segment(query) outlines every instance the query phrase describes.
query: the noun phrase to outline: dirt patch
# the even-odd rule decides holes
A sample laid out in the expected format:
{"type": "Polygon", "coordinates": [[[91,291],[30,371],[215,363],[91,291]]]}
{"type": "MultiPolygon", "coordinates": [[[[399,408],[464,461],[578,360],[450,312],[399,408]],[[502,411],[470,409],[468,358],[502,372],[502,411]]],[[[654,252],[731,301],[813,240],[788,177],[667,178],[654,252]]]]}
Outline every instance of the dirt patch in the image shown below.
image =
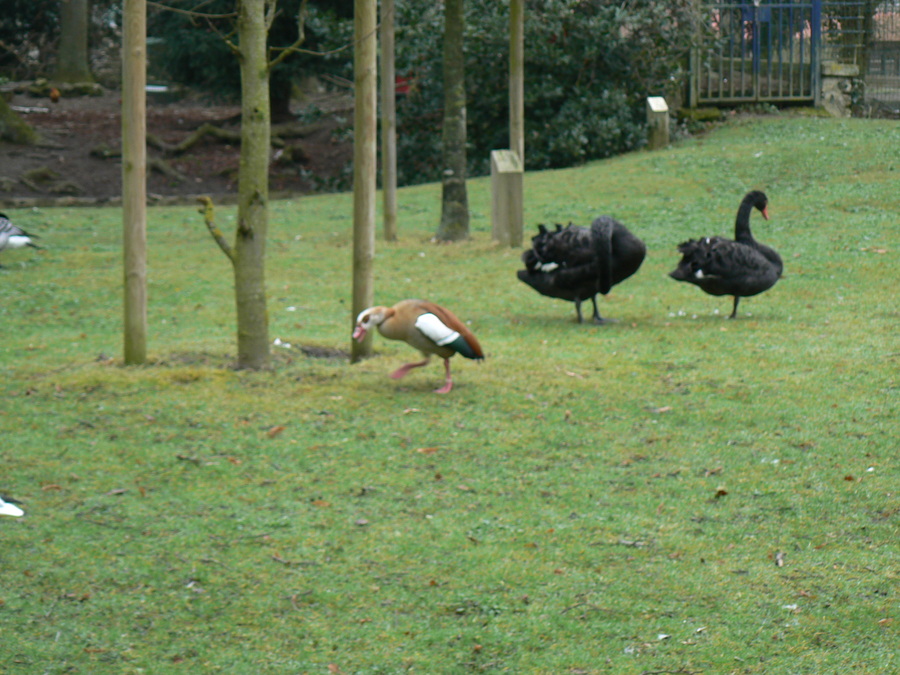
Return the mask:
{"type": "MultiPolygon", "coordinates": [[[[62,97],[55,103],[46,97],[35,97],[26,93],[15,93],[9,101],[23,119],[38,131],[42,140],[36,147],[0,143],[0,205],[23,206],[49,204],[115,203],[120,199],[122,179],[121,150],[121,99],[118,92],[105,91],[101,96],[62,97]]],[[[240,106],[215,105],[199,100],[185,99],[168,103],[147,96],[147,134],[160,142],[148,148],[147,192],[150,202],[188,202],[201,193],[211,195],[218,201],[232,201],[236,193],[240,143],[206,136],[184,153],[171,151],[205,124],[239,135],[240,106]]],[[[303,134],[287,136],[280,147],[273,147],[269,186],[273,196],[349,189],[349,165],[352,158],[352,143],[346,130],[352,122],[352,111],[345,95],[323,95],[291,110],[299,116],[291,124],[303,134]]]]}

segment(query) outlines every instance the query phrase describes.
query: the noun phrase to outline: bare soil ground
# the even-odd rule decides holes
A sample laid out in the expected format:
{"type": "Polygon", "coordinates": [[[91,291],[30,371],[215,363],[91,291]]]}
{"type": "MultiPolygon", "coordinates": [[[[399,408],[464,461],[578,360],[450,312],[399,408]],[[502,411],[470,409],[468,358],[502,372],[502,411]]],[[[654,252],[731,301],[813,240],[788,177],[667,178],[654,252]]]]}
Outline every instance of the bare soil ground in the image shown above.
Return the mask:
{"type": "MultiPolygon", "coordinates": [[[[0,142],[0,205],[15,206],[70,204],[116,203],[121,196],[121,94],[107,91],[100,96],[63,97],[57,102],[23,93],[16,93],[9,102],[42,137],[39,146],[22,146],[0,142]]],[[[147,133],[159,141],[148,145],[147,191],[150,202],[190,202],[198,195],[209,195],[220,201],[232,201],[236,193],[240,143],[206,136],[184,153],[172,149],[207,122],[227,132],[239,135],[239,105],[213,105],[201,100],[185,99],[168,104],[147,97],[147,133]]],[[[349,188],[347,168],[352,156],[352,145],[343,131],[352,121],[352,111],[345,95],[322,95],[312,102],[321,113],[312,124],[297,119],[280,147],[273,147],[269,184],[272,195],[299,194],[349,188]]]]}

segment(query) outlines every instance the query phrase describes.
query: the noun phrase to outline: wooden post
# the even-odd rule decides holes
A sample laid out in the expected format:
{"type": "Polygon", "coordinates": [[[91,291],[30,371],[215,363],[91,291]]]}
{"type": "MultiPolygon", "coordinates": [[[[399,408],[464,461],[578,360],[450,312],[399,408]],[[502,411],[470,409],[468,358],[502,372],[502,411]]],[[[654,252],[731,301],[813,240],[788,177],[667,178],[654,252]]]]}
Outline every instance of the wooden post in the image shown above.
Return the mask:
{"type": "Polygon", "coordinates": [[[510,24],[509,99],[510,133],[510,148],[517,153],[523,171],[525,166],[524,149],[524,0],[510,0],[510,24]]]}
{"type": "MultiPolygon", "coordinates": [[[[354,0],[354,92],[355,98],[354,115],[353,254],[352,312],[351,325],[355,324],[356,315],[364,309],[372,305],[374,296],[374,284],[373,265],[375,246],[375,219],[377,124],[377,77],[376,0],[354,0]]],[[[372,353],[371,339],[367,338],[362,344],[351,339],[351,361],[355,362],[372,353]]]]}
{"type": "Polygon", "coordinates": [[[665,147],[669,144],[669,118],[668,107],[663,97],[647,97],[648,146],[648,149],[653,150],[665,147]]]}
{"type": "Polygon", "coordinates": [[[146,260],[146,0],[125,0],[123,10],[124,27],[123,38],[122,135],[123,245],[124,289],[124,364],[129,365],[146,363],[147,318],[146,260]]]}
{"type": "Polygon", "coordinates": [[[523,176],[522,165],[516,152],[511,150],[493,150],[491,154],[492,223],[492,238],[502,245],[517,247],[522,246],[523,236],[523,176]]]}
{"type": "Polygon", "coordinates": [[[397,159],[396,136],[396,84],[395,61],[395,5],[394,0],[382,0],[380,33],[381,41],[381,120],[382,176],[383,206],[383,234],[385,240],[391,242],[397,239],[396,225],[397,213],[397,159]]]}

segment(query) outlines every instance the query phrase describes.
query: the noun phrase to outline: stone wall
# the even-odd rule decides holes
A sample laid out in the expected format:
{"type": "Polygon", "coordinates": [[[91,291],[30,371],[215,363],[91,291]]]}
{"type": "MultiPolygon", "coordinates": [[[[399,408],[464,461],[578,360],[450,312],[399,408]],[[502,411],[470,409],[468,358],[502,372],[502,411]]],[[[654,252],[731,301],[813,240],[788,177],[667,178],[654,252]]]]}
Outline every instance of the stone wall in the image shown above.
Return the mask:
{"type": "Polygon", "coordinates": [[[856,65],[842,64],[830,61],[822,62],[821,81],[822,92],[821,105],[834,117],[851,117],[851,94],[853,87],[853,80],[859,76],[859,67],[856,65]]]}

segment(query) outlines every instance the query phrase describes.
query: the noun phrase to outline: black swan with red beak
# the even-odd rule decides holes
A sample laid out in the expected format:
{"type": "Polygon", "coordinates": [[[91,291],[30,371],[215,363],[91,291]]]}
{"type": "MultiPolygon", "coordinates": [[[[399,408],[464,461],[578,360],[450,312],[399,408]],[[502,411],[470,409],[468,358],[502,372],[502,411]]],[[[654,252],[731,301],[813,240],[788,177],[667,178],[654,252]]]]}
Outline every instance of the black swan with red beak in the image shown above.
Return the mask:
{"type": "Polygon", "coordinates": [[[774,249],[758,242],[753,238],[750,227],[750,214],[756,207],[768,221],[767,198],[762,191],[751,191],[743,199],[736,215],[734,240],[718,236],[687,240],[678,246],[678,250],[683,256],[677,268],[668,275],[674,279],[696,285],[708,294],[717,296],[730,295],[734,297],[733,310],[729,318],[735,318],[740,298],[756,295],[770,289],[782,275],[783,267],[782,259],[774,249]]]}

